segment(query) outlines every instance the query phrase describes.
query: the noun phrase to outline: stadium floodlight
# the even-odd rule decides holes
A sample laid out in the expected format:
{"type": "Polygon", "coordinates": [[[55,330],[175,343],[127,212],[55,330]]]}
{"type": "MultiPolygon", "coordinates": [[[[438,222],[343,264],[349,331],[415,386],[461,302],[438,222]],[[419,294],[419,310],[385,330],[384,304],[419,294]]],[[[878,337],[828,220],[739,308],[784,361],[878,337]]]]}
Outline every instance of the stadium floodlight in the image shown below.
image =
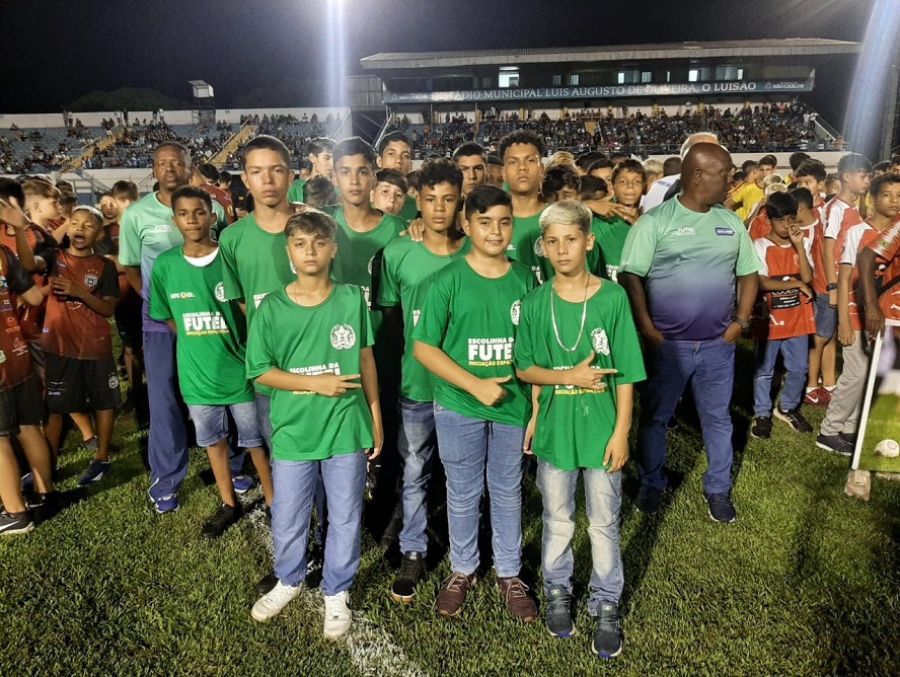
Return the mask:
{"type": "Polygon", "coordinates": [[[214,97],[214,91],[212,86],[202,80],[192,80],[188,82],[192,88],[193,99],[210,99],[214,97]]]}
{"type": "Polygon", "coordinates": [[[327,82],[327,98],[330,105],[341,106],[345,104],[346,56],[346,34],[344,21],[343,0],[328,0],[326,19],[327,23],[325,33],[327,38],[324,42],[326,50],[325,58],[327,82]]]}

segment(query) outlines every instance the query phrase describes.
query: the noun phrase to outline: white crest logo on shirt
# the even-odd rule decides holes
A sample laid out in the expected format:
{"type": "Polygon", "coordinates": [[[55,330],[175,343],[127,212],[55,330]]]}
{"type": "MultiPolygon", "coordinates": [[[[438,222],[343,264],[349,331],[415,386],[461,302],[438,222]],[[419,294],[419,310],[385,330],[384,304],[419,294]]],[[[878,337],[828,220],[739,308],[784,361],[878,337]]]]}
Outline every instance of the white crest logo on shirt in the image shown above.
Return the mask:
{"type": "Polygon", "coordinates": [[[593,348],[596,353],[608,356],[610,355],[610,349],[607,335],[604,329],[600,328],[597,328],[592,331],[590,336],[593,348]]]}
{"type": "Polygon", "coordinates": [[[372,273],[374,262],[375,257],[374,256],[368,261],[367,268],[369,275],[373,274],[372,273]]]}
{"type": "Polygon", "coordinates": [[[544,257],[546,256],[544,247],[542,237],[538,237],[534,243],[533,250],[536,256],[540,257],[544,257]]]}
{"type": "Polygon", "coordinates": [[[224,303],[227,299],[226,298],[223,282],[219,282],[215,287],[214,292],[215,297],[217,301],[224,303]]]}
{"type": "Polygon", "coordinates": [[[96,286],[99,279],[97,275],[91,274],[86,274],[84,278],[84,283],[86,287],[92,288],[96,286]]]}
{"type": "Polygon", "coordinates": [[[113,390],[118,389],[120,384],[119,378],[115,374],[111,374],[109,378],[108,383],[110,389],[113,390]]]}
{"type": "Polygon", "coordinates": [[[352,348],[356,343],[356,335],[354,330],[350,325],[342,324],[338,324],[333,327],[330,333],[330,340],[333,347],[338,350],[344,350],[352,348]]]}
{"type": "Polygon", "coordinates": [[[510,311],[511,319],[514,326],[518,326],[519,324],[521,306],[521,302],[517,300],[512,305],[510,311]]]}

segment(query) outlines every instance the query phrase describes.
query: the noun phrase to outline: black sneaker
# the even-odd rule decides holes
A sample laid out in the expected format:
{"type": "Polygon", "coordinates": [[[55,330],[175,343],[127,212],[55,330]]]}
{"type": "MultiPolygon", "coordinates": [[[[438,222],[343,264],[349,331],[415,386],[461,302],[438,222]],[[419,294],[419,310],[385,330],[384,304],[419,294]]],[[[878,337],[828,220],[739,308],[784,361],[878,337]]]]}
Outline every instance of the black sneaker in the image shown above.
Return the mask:
{"type": "Polygon", "coordinates": [[[845,456],[852,456],[854,452],[854,445],[840,434],[834,435],[829,435],[819,434],[816,439],[816,446],[827,451],[845,456]]]}
{"type": "Polygon", "coordinates": [[[706,494],[708,506],[708,513],[711,519],[717,522],[725,524],[735,522],[737,515],[731,498],[730,493],[719,493],[717,494],[706,494]]]}
{"type": "Polygon", "coordinates": [[[791,428],[800,433],[811,433],[813,429],[809,422],[804,418],[799,409],[799,407],[793,410],[789,411],[782,410],[779,406],[774,409],[774,416],[779,419],[787,423],[791,428]]]}
{"type": "Polygon", "coordinates": [[[112,464],[108,461],[94,459],[90,463],[88,467],[78,480],[78,486],[84,487],[99,481],[109,472],[112,464]]]}
{"type": "Polygon", "coordinates": [[[768,439],[771,437],[772,425],[772,421],[771,417],[763,416],[754,417],[750,432],[751,436],[758,439],[768,439]]]}
{"type": "Polygon", "coordinates": [[[43,494],[36,493],[28,496],[26,502],[27,509],[31,511],[33,515],[34,523],[39,524],[49,519],[58,511],[60,502],[58,490],[43,494]]]}
{"type": "Polygon", "coordinates": [[[611,659],[619,656],[622,652],[624,644],[624,639],[619,618],[617,605],[603,603],[600,608],[597,625],[595,630],[591,648],[593,654],[603,659],[611,659]]]}
{"type": "Polygon", "coordinates": [[[271,509],[269,506],[265,506],[264,522],[267,527],[271,530],[272,526],[272,516],[271,509]]]}
{"type": "Polygon", "coordinates": [[[656,488],[642,485],[639,490],[635,502],[635,507],[641,512],[649,515],[654,514],[659,510],[663,492],[656,488]]]}
{"type": "Polygon", "coordinates": [[[0,536],[7,536],[28,533],[34,529],[34,522],[30,512],[26,511],[18,513],[0,512],[0,536]]]}
{"type": "Polygon", "coordinates": [[[227,529],[238,521],[243,516],[243,511],[240,504],[232,507],[223,503],[207,520],[203,525],[201,533],[204,537],[212,539],[222,536],[227,529]]]}
{"type": "Polygon", "coordinates": [[[571,594],[562,586],[553,586],[547,591],[546,600],[546,628],[553,637],[564,639],[572,637],[576,632],[571,613],[571,594]]]}
{"type": "Polygon", "coordinates": [[[390,594],[392,600],[401,604],[409,604],[413,602],[415,597],[417,584],[423,579],[426,572],[426,565],[424,553],[411,552],[403,555],[398,573],[392,584],[390,594]]]}

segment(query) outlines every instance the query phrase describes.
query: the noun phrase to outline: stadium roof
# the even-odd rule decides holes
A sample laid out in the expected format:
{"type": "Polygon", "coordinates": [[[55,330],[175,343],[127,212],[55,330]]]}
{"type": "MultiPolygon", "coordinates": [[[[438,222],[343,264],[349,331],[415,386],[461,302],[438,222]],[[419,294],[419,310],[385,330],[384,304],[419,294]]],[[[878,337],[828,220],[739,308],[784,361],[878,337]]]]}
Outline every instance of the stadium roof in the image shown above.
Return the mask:
{"type": "Polygon", "coordinates": [[[529,48],[509,50],[482,50],[406,53],[380,53],[360,59],[361,67],[370,70],[412,69],[421,68],[453,68],[462,66],[483,65],[495,66],[542,63],[685,59],[700,59],[736,57],[822,56],[858,53],[861,49],[861,43],[839,40],[816,38],[788,38],[784,39],[771,39],[651,44],[595,46],[591,47],[529,48]]]}

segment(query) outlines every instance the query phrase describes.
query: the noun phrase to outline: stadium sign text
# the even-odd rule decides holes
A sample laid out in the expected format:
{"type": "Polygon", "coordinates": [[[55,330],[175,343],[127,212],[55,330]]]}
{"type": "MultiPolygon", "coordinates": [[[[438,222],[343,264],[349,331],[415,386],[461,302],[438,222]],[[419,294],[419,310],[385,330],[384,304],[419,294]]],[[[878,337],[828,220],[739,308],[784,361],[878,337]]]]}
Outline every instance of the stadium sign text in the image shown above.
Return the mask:
{"type": "Polygon", "coordinates": [[[383,99],[386,104],[498,101],[515,100],[522,101],[556,99],[576,99],[695,95],[752,94],[790,92],[808,92],[813,90],[813,77],[803,80],[747,81],[615,85],[605,86],[521,88],[462,91],[415,92],[408,93],[396,92],[384,92],[383,99]]]}

